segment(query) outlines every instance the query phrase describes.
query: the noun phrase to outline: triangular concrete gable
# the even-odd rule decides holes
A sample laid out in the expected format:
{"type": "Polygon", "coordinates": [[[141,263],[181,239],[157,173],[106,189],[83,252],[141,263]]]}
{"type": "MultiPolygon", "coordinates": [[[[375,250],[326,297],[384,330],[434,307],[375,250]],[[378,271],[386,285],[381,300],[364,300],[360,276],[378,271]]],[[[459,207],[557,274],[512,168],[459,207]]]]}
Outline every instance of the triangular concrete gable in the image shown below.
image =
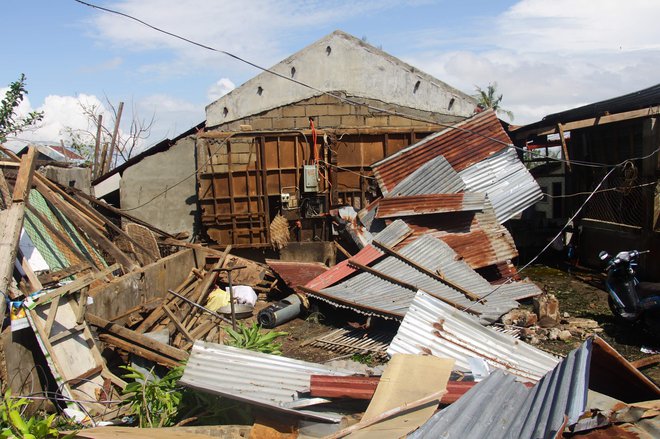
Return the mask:
{"type": "Polygon", "coordinates": [[[266,72],[262,73],[206,107],[207,127],[214,127],[321,94],[318,90],[325,92],[343,92],[349,97],[362,97],[413,109],[463,117],[472,115],[476,105],[475,99],[437,79],[370,45],[342,31],[335,31],[273,66],[270,70],[316,88],[312,89],[266,72]]]}

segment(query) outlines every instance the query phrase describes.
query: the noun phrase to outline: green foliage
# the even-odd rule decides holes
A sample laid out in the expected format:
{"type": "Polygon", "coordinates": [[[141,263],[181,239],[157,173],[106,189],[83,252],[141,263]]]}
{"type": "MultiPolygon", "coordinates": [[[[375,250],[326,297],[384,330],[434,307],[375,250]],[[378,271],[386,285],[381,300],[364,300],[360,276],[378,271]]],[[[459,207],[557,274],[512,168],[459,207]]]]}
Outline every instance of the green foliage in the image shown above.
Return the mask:
{"type": "Polygon", "coordinates": [[[28,93],[25,87],[25,82],[26,78],[24,74],[21,74],[19,80],[11,83],[5,96],[0,103],[0,143],[5,142],[8,135],[16,134],[33,125],[43,119],[43,112],[30,112],[26,117],[17,117],[15,113],[16,109],[23,100],[24,96],[28,93]]]}
{"type": "Polygon", "coordinates": [[[166,427],[174,424],[182,401],[182,393],[177,384],[183,373],[183,366],[173,368],[163,377],[150,380],[142,373],[136,369],[128,366],[121,366],[130,372],[123,377],[136,380],[127,384],[123,391],[127,397],[123,404],[128,405],[131,413],[137,416],[140,427],[166,427]]]}
{"type": "Polygon", "coordinates": [[[497,96],[497,82],[492,82],[484,89],[478,86],[476,88],[477,93],[474,97],[478,100],[478,104],[485,109],[493,109],[498,114],[506,114],[512,122],[514,118],[514,114],[510,111],[501,108],[501,104],[503,97],[502,93],[497,96]]]}
{"type": "Polygon", "coordinates": [[[269,354],[282,355],[281,349],[282,345],[274,340],[289,334],[285,332],[271,331],[261,334],[261,326],[254,323],[250,328],[240,323],[236,331],[229,328],[226,329],[231,338],[227,345],[269,354]]]}
{"type": "Polygon", "coordinates": [[[377,359],[370,353],[356,353],[351,356],[351,360],[356,361],[356,362],[370,366],[377,364],[377,359]]]}
{"type": "Polygon", "coordinates": [[[30,403],[24,398],[13,398],[9,389],[5,394],[0,407],[0,438],[40,439],[59,437],[59,432],[53,426],[57,414],[53,414],[45,418],[38,418],[33,416],[26,420],[22,416],[21,409],[30,403]]]}

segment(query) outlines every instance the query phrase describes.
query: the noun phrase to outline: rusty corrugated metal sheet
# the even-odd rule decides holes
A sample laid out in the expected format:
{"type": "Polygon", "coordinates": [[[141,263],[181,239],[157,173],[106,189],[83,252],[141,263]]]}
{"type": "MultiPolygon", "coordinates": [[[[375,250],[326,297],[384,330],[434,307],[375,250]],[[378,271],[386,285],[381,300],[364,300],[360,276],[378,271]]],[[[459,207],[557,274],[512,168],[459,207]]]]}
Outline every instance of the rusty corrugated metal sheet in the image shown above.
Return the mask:
{"type": "Polygon", "coordinates": [[[389,192],[384,190],[383,194],[388,197],[444,193],[454,193],[462,191],[465,187],[465,183],[447,160],[442,156],[438,156],[421,166],[407,177],[401,181],[389,192]]]}
{"type": "Polygon", "coordinates": [[[439,156],[444,156],[455,171],[459,172],[501,150],[512,143],[494,112],[489,110],[474,116],[452,127],[430,136],[417,143],[406,148],[375,163],[371,166],[378,183],[383,193],[390,191],[400,182],[421,166],[439,156]]]}
{"type": "Polygon", "coordinates": [[[376,218],[386,218],[454,212],[467,211],[475,211],[484,209],[485,195],[482,193],[468,193],[446,194],[437,193],[439,194],[431,194],[407,196],[400,196],[381,199],[377,209],[376,218]]]}
{"type": "Polygon", "coordinates": [[[316,262],[311,263],[309,262],[289,261],[273,260],[267,259],[266,263],[288,286],[297,292],[302,293],[297,287],[307,284],[311,280],[326,272],[329,268],[322,263],[316,262]]]}
{"type": "Polygon", "coordinates": [[[457,370],[470,371],[469,357],[480,357],[492,368],[505,370],[523,380],[536,382],[559,363],[557,358],[515,338],[479,324],[477,319],[446,304],[423,291],[418,291],[413,302],[388,350],[389,356],[397,353],[420,354],[430,354],[445,358],[452,358],[456,360],[455,366],[457,370]]]}
{"type": "MultiPolygon", "coordinates": [[[[355,267],[349,265],[347,260],[345,260],[308,282],[304,287],[314,290],[320,290],[328,287],[344,279],[358,271],[355,267]]],[[[407,224],[401,220],[398,220],[393,222],[375,236],[379,242],[382,242],[389,246],[395,246],[409,235],[411,231],[407,224]]],[[[367,245],[351,258],[362,265],[367,265],[384,255],[382,252],[371,245],[367,245]]]]}

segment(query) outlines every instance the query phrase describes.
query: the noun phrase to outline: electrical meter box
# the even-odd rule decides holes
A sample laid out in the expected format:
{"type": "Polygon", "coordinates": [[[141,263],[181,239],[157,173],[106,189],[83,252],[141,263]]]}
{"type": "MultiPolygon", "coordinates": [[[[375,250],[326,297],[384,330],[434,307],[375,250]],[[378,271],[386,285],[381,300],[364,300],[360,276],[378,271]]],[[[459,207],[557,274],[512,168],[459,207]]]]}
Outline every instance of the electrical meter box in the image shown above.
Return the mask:
{"type": "Polygon", "coordinates": [[[303,180],[304,192],[318,192],[319,188],[318,181],[318,167],[315,165],[303,165],[303,180]]]}

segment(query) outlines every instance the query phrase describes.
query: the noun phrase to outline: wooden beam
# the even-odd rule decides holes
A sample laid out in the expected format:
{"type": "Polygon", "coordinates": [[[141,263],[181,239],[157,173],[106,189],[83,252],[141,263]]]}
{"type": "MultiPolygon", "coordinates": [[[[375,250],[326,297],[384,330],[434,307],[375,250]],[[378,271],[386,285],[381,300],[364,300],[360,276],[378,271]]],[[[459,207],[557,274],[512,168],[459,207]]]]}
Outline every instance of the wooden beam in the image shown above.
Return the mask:
{"type": "Polygon", "coordinates": [[[194,339],[185,327],[177,318],[167,305],[163,305],[163,310],[170,320],[184,337],[188,339],[190,342],[194,342],[194,339]]]}
{"type": "Polygon", "coordinates": [[[183,361],[187,360],[188,356],[186,352],[155,340],[119,325],[92,314],[87,313],[86,318],[87,322],[92,325],[97,327],[102,330],[113,334],[119,337],[129,340],[134,344],[139,344],[162,355],[170,357],[179,361],[183,361]]]}
{"type": "Polygon", "coordinates": [[[397,258],[421,272],[437,281],[442,283],[458,291],[463,294],[469,299],[473,301],[481,300],[479,296],[446,279],[444,276],[433,272],[411,260],[390,247],[374,240],[372,243],[389,255],[397,258]]]}
{"type": "MultiPolygon", "coordinates": [[[[567,122],[562,124],[565,131],[593,127],[633,119],[647,117],[651,117],[660,115],[660,106],[652,106],[652,107],[596,117],[588,118],[576,121],[567,122]]],[[[557,126],[544,126],[529,130],[525,130],[523,126],[510,131],[517,139],[526,138],[532,136],[541,136],[558,133],[557,126]]]]}
{"type": "Polygon", "coordinates": [[[82,271],[90,268],[90,264],[83,262],[62,269],[57,271],[46,274],[42,274],[38,276],[38,280],[40,281],[42,285],[47,284],[53,283],[65,278],[76,274],[82,271]]]}
{"type": "MultiPolygon", "coordinates": [[[[0,294],[6,296],[10,296],[8,291],[13,279],[14,266],[17,254],[19,241],[25,213],[25,205],[24,201],[27,197],[32,184],[32,178],[34,174],[34,160],[36,156],[36,148],[30,147],[28,152],[21,161],[21,165],[19,169],[17,181],[15,185],[12,203],[4,210],[0,214],[0,294]]],[[[4,320],[6,311],[3,303],[0,307],[0,322],[4,320]]]]}
{"type": "Polygon", "coordinates": [[[125,351],[162,365],[171,368],[176,367],[181,365],[179,361],[176,360],[152,351],[145,347],[139,346],[115,336],[108,334],[100,334],[99,339],[103,342],[109,344],[125,351]]]}
{"type": "Polygon", "coordinates": [[[14,186],[13,197],[13,203],[23,202],[28,198],[31,187],[36,164],[37,149],[35,147],[31,146],[26,154],[21,158],[21,162],[14,186]]]}
{"type": "Polygon", "coordinates": [[[557,126],[557,130],[559,133],[560,138],[565,161],[569,172],[571,171],[571,166],[569,154],[566,141],[565,139],[564,128],[562,124],[558,122],[557,126]]]}
{"type": "Polygon", "coordinates": [[[44,184],[37,182],[37,187],[39,191],[48,201],[62,212],[72,223],[77,228],[84,232],[94,243],[113,257],[115,261],[124,266],[126,270],[131,271],[139,267],[139,264],[123,252],[81,214],[77,209],[61,198],[53,191],[44,184]]]}
{"type": "Polygon", "coordinates": [[[39,304],[45,303],[57,297],[70,293],[78,291],[88,286],[95,281],[103,278],[111,274],[111,273],[119,268],[119,264],[115,264],[101,271],[84,276],[45,294],[36,298],[39,304]]]}

